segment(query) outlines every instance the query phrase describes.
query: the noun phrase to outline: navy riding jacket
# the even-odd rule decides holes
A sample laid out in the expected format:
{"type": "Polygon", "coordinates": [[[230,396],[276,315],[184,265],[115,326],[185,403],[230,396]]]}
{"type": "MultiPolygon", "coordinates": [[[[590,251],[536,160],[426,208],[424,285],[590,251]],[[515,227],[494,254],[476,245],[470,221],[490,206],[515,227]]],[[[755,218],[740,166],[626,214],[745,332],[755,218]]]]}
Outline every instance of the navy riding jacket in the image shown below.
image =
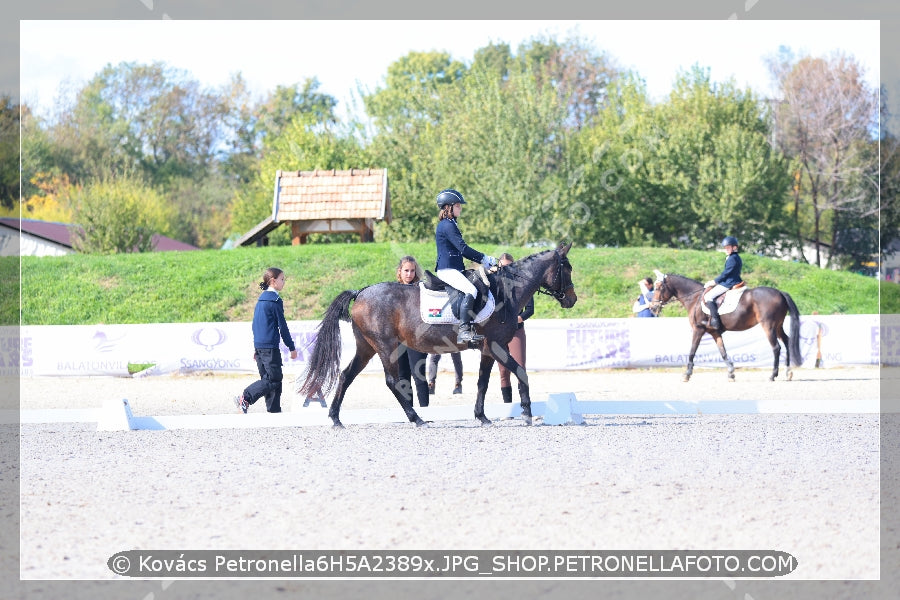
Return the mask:
{"type": "Polygon", "coordinates": [[[437,252],[436,270],[451,268],[460,271],[464,270],[463,257],[473,261],[479,262],[483,259],[484,254],[468,246],[464,241],[455,219],[450,218],[439,221],[436,228],[435,236],[437,252]]]}
{"type": "Polygon", "coordinates": [[[276,291],[266,290],[260,295],[255,307],[252,328],[254,343],[254,348],[279,348],[279,335],[289,350],[294,351],[295,346],[290,334],[285,318],[282,299],[276,291]]]}
{"type": "Polygon", "coordinates": [[[730,289],[742,281],[741,277],[742,261],[737,251],[730,253],[726,259],[724,268],[721,274],[714,279],[716,283],[730,289]]]}
{"type": "Polygon", "coordinates": [[[517,324],[519,329],[524,328],[524,321],[533,316],[534,312],[534,298],[535,297],[531,296],[522,310],[519,314],[522,318],[523,322],[517,324]]]}

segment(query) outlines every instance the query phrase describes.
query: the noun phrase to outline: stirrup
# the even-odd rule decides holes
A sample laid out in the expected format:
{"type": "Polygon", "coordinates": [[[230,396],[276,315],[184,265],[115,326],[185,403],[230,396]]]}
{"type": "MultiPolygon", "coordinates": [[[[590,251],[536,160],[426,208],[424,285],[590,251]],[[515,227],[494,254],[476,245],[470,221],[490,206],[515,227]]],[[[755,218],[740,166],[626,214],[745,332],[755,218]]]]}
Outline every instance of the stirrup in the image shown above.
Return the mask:
{"type": "Polygon", "coordinates": [[[460,324],[457,337],[457,343],[460,344],[465,343],[470,345],[474,343],[480,343],[485,337],[475,332],[474,327],[470,324],[460,324]]]}

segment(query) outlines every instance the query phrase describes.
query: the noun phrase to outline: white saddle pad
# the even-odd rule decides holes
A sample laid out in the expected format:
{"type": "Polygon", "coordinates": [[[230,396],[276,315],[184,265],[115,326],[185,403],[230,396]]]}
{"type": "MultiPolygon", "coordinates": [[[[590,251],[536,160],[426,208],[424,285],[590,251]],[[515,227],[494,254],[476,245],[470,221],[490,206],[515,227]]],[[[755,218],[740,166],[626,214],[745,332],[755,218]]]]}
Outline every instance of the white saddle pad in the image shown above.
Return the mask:
{"type": "MultiPolygon", "coordinates": [[[[745,290],[749,289],[747,285],[742,287],[725,292],[723,301],[718,310],[719,315],[727,314],[735,310],[739,302],[741,297],[745,290]]],[[[709,316],[709,309],[705,302],[701,302],[701,311],[709,316]]]]}
{"type": "MultiPolygon", "coordinates": [[[[448,293],[441,291],[435,291],[424,288],[424,283],[419,282],[420,294],[420,312],[423,322],[431,324],[457,324],[461,321],[454,316],[450,305],[448,293]]],[[[495,307],[495,301],[493,295],[488,291],[488,297],[484,307],[476,316],[473,322],[480,324],[489,318],[495,307]]]]}

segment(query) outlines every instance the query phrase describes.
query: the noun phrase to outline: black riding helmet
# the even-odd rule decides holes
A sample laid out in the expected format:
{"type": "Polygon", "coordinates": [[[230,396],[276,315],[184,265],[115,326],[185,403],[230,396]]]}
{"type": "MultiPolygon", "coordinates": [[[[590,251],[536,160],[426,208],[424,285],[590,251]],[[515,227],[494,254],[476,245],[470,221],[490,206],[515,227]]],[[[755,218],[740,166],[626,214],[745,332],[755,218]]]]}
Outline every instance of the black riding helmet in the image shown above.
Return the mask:
{"type": "Polygon", "coordinates": [[[731,236],[726,236],[722,241],[721,245],[722,247],[729,246],[739,246],[738,241],[735,237],[731,236]]]}
{"type": "Polygon", "coordinates": [[[446,205],[452,205],[457,203],[462,204],[466,203],[461,193],[453,189],[448,188],[441,191],[437,196],[437,204],[439,208],[443,208],[446,205]]]}

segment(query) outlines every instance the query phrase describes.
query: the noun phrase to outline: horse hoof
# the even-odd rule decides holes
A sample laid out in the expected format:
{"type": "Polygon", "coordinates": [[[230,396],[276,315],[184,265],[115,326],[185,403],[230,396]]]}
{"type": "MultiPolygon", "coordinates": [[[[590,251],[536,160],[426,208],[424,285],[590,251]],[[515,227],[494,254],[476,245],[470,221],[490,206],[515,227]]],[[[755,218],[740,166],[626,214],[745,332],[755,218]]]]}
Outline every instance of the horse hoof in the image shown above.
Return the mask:
{"type": "Polygon", "coordinates": [[[335,422],[332,427],[332,430],[341,430],[345,428],[342,423],[339,422],[335,422]]]}
{"type": "Polygon", "coordinates": [[[683,376],[682,381],[683,382],[689,382],[690,378],[690,376],[683,376]]]}
{"type": "Polygon", "coordinates": [[[415,419],[415,425],[418,427],[427,427],[428,423],[424,421],[420,418],[415,419]]]}
{"type": "Polygon", "coordinates": [[[481,418],[480,421],[482,426],[491,426],[493,425],[492,421],[486,418],[481,418]]]}
{"type": "Polygon", "coordinates": [[[793,372],[789,371],[788,371],[786,375],[786,379],[787,381],[791,381],[793,376],[793,372]]]}
{"type": "Polygon", "coordinates": [[[524,422],[526,426],[531,426],[532,424],[532,417],[523,417],[524,422]]]}

